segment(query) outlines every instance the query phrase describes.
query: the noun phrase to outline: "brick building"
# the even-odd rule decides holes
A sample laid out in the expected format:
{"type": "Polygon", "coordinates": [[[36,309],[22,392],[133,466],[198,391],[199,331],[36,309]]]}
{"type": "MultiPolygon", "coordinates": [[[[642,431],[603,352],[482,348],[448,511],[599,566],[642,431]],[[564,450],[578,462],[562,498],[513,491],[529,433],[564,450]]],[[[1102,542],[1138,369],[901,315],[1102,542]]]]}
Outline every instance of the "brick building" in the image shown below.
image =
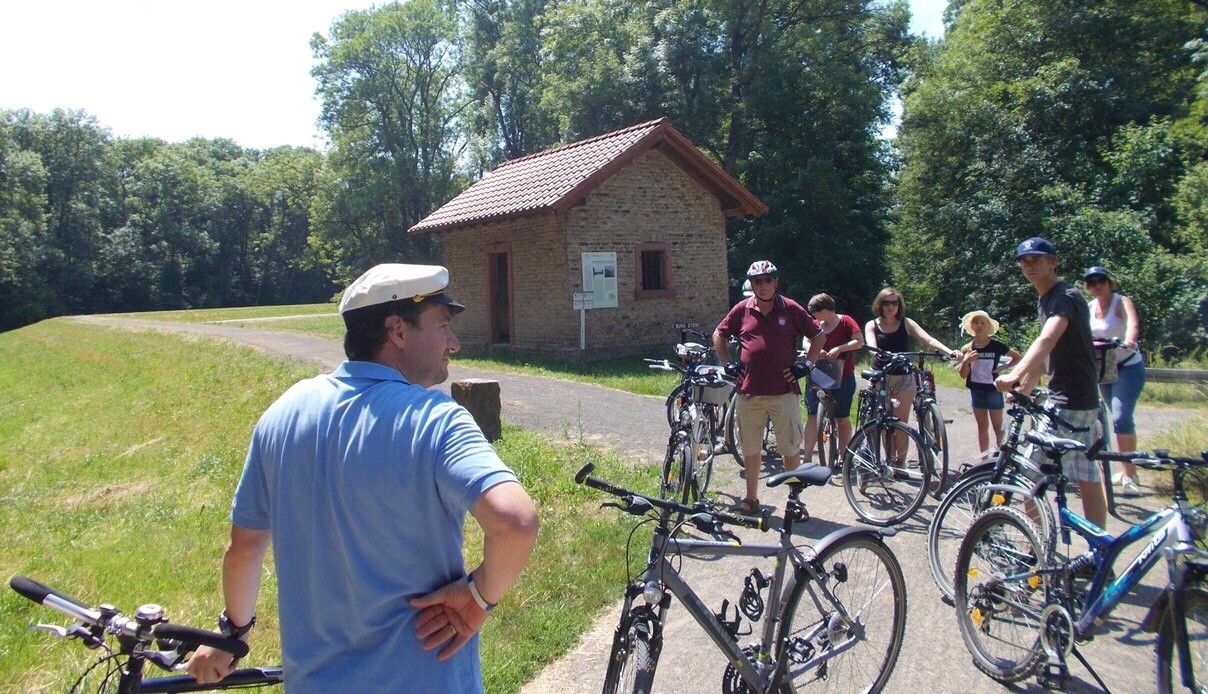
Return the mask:
{"type": "Polygon", "coordinates": [[[640,352],[660,354],[676,339],[675,323],[693,322],[710,331],[728,308],[725,218],[764,214],[768,207],[704,155],[664,118],[506,162],[412,228],[410,233],[440,233],[443,259],[451,274],[450,293],[467,306],[456,327],[464,350],[477,355],[502,350],[573,358],[640,352]],[[574,302],[576,293],[591,306],[582,317],[574,302]]]}

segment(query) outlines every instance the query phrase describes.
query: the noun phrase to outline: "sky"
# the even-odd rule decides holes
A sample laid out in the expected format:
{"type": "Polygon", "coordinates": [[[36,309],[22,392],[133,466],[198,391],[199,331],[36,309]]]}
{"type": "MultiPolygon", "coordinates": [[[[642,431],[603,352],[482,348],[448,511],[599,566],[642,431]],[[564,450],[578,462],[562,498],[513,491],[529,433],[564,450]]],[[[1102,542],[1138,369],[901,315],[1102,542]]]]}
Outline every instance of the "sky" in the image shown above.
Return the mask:
{"type": "MultiPolygon", "coordinates": [[[[308,43],[315,32],[326,34],[332,23],[342,12],[384,4],[365,0],[210,0],[201,4],[175,0],[13,0],[0,11],[0,109],[28,108],[46,114],[56,108],[83,109],[117,137],[154,137],[177,143],[195,136],[232,139],[241,146],[260,150],[285,145],[324,148],[325,140],[315,124],[320,108],[310,70],[315,63],[308,43]]],[[[908,0],[913,13],[912,31],[934,37],[943,35],[942,12],[948,0],[908,0]]]]}

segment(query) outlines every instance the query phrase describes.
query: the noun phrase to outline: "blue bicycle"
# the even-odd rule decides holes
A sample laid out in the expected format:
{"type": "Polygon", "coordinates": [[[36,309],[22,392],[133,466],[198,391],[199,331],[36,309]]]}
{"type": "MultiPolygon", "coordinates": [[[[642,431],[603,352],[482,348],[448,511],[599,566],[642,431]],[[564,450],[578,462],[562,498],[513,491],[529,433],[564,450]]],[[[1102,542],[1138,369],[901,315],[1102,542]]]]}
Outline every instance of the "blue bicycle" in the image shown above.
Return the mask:
{"type": "Polygon", "coordinates": [[[1038,673],[1042,684],[1059,685],[1068,678],[1067,657],[1074,655],[1106,691],[1106,687],[1075,646],[1092,640],[1098,626],[1161,558],[1165,556],[1171,580],[1141,626],[1157,634],[1158,692],[1170,692],[1175,681],[1198,692],[1197,682],[1208,683],[1208,611],[1208,554],[1196,547],[1208,527],[1208,514],[1188,502],[1183,479],[1189,472],[1208,467],[1208,450],[1198,458],[1171,457],[1165,451],[1097,454],[1095,460],[1130,461],[1144,468],[1170,470],[1174,489],[1172,504],[1115,537],[1068,509],[1061,455],[1086,448],[1083,443],[1033,431],[1025,439],[1045,450],[1052,462],[1041,465],[1044,476],[1032,491],[1038,499],[1047,486],[1054,486],[1064,554],[1055,549],[1057,531],[1046,535],[1038,531],[1025,506],[995,506],[976,518],[958,553],[954,579],[956,611],[962,636],[978,668],[999,682],[1013,682],[1038,673]],[[1117,577],[1112,568],[1124,549],[1150,537],[1142,550],[1117,577]],[[1090,551],[1071,559],[1067,557],[1071,530],[1086,540],[1090,551]],[[1173,661],[1176,653],[1181,666],[1176,672],[1173,661]]]}

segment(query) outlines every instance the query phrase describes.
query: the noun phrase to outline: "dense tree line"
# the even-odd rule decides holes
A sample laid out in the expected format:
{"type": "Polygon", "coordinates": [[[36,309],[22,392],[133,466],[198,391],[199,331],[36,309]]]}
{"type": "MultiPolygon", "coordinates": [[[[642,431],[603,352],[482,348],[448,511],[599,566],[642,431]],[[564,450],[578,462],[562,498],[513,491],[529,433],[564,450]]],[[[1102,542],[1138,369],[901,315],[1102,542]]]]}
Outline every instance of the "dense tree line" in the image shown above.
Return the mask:
{"type": "Polygon", "coordinates": [[[1013,263],[1013,248],[1021,239],[1041,234],[1054,240],[1062,252],[1062,274],[1075,280],[1091,265],[1108,266],[1140,309],[1146,346],[1153,350],[1175,345],[1174,353],[1208,347],[1208,184],[1208,62],[1203,40],[1208,17],[1204,4],[1175,0],[959,0],[949,5],[944,42],[920,45],[903,90],[905,107],[898,143],[904,163],[897,188],[892,261],[893,276],[927,319],[951,327],[968,309],[983,308],[1025,331],[1034,324],[1034,297],[1013,263]]]}
{"type": "Polygon", "coordinates": [[[728,231],[732,276],[757,256],[776,259],[789,293],[802,299],[824,289],[861,317],[873,293],[888,281],[901,285],[924,324],[949,327],[962,312],[981,306],[1019,326],[1030,316],[1032,301],[1009,259],[1020,239],[1043,232],[1070,250],[1068,273],[1094,261],[1110,265],[1142,306],[1149,340],[1191,349],[1204,346],[1208,170],[1205,158],[1208,81],[1203,74],[1205,7],[1185,0],[957,0],[949,6],[947,38],[932,42],[909,36],[906,3],[859,0],[460,0],[412,0],[344,14],[311,40],[328,151],[286,148],[255,152],[224,140],[117,140],[84,112],[0,113],[0,330],[64,313],[320,301],[373,261],[438,258],[432,237],[408,237],[407,229],[501,161],[663,116],[771,206],[762,219],[731,221],[728,231]],[[904,97],[904,118],[896,141],[882,139],[893,97],[904,97]]]}

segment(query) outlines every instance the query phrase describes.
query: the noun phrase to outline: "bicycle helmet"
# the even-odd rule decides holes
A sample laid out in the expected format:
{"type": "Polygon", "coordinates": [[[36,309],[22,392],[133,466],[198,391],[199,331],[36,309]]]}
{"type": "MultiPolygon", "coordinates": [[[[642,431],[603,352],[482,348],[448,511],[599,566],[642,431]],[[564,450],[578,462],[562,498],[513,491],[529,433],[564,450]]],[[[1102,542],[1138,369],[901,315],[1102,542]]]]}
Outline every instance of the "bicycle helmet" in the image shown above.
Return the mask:
{"type": "Polygon", "coordinates": [[[778,271],[776,266],[769,261],[765,260],[758,260],[751,264],[747,272],[747,277],[750,278],[758,276],[778,276],[778,271]]]}
{"type": "Polygon", "coordinates": [[[742,293],[744,297],[748,297],[755,296],[749,279],[745,280],[742,286],[742,293]]]}

